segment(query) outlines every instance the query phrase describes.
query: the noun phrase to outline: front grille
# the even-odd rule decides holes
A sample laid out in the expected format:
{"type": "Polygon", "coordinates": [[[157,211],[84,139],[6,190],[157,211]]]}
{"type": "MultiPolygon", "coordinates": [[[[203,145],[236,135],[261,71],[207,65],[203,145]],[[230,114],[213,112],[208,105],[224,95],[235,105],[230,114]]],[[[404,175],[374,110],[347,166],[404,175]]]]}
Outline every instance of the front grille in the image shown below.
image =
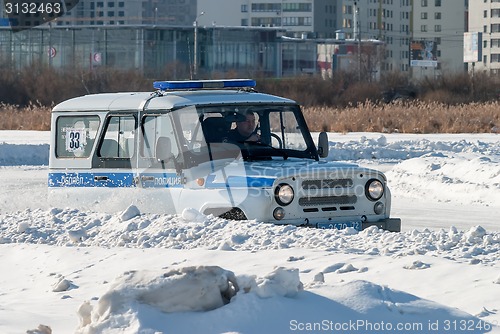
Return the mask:
{"type": "Polygon", "coordinates": [[[339,204],[337,205],[353,204],[357,202],[357,197],[354,195],[346,195],[342,196],[331,196],[309,197],[303,197],[299,198],[299,206],[312,206],[316,205],[319,206],[326,205],[339,204]]]}
{"type": "Polygon", "coordinates": [[[353,183],[352,179],[325,179],[321,180],[304,180],[302,183],[302,188],[307,190],[314,189],[323,189],[342,188],[352,187],[353,183]]]}

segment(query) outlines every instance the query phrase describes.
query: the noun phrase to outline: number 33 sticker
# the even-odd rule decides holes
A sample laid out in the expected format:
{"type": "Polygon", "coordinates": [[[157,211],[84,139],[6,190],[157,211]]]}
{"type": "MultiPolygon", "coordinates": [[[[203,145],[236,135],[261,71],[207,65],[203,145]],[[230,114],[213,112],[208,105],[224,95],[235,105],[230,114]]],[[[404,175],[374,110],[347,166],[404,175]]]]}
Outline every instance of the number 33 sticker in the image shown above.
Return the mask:
{"type": "Polygon", "coordinates": [[[84,148],[86,144],[86,130],[84,129],[80,129],[70,128],[66,130],[66,149],[68,152],[83,151],[84,148]]]}

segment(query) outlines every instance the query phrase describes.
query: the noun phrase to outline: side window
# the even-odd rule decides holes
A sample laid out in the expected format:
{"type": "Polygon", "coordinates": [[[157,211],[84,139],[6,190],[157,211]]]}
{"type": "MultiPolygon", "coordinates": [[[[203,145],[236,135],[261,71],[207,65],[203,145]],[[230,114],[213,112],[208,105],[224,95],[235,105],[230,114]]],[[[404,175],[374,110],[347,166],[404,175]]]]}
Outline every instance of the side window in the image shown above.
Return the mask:
{"type": "Polygon", "coordinates": [[[85,158],[89,157],[95,142],[100,123],[98,116],[60,116],[56,122],[56,156],[59,158],[85,158]]]}
{"type": "Polygon", "coordinates": [[[274,147],[280,147],[288,149],[293,149],[301,151],[307,149],[307,145],[304,139],[301,128],[300,128],[295,115],[294,111],[282,111],[278,112],[273,112],[269,114],[269,118],[271,134],[271,145],[274,147]]]}
{"type": "Polygon", "coordinates": [[[115,115],[107,118],[104,136],[98,151],[98,156],[102,158],[130,158],[134,155],[135,147],[135,132],[136,124],[135,117],[131,115],[115,115]]]}
{"type": "Polygon", "coordinates": [[[143,118],[142,128],[143,134],[143,138],[141,150],[141,156],[145,158],[154,159],[158,161],[163,161],[168,162],[170,159],[173,165],[173,161],[171,158],[179,156],[179,146],[178,146],[174,130],[174,126],[169,115],[148,115],[143,118]]]}
{"type": "Polygon", "coordinates": [[[202,149],[206,144],[203,131],[201,126],[200,117],[195,107],[188,107],[181,110],[183,111],[178,113],[179,120],[182,125],[182,134],[183,138],[188,150],[195,153],[200,153],[202,149]]]}

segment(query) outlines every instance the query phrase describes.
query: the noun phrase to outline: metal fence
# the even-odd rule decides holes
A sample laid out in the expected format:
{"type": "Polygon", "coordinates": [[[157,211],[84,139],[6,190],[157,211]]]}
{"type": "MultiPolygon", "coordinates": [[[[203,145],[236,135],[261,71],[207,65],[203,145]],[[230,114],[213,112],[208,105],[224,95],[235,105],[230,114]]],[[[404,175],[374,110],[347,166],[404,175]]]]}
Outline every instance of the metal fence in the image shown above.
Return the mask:
{"type": "MultiPolygon", "coordinates": [[[[181,71],[191,71],[194,60],[194,29],[189,27],[127,26],[42,26],[14,33],[10,28],[0,26],[0,62],[12,68],[20,68],[34,64],[45,64],[58,68],[91,69],[102,66],[120,69],[132,69],[141,71],[146,75],[152,75],[169,70],[173,77],[185,75],[181,71]]],[[[282,76],[281,43],[277,37],[278,29],[255,29],[212,27],[210,28],[198,28],[197,48],[199,69],[206,74],[231,71],[252,73],[259,71],[274,76],[282,76]]]]}

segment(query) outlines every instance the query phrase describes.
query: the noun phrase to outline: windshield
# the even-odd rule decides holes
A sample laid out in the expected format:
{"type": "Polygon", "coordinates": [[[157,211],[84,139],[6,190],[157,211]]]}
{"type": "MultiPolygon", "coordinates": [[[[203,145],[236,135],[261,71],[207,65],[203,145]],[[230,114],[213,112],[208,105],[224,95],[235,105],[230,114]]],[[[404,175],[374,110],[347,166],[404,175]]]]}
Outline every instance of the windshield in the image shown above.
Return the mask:
{"type": "Polygon", "coordinates": [[[212,160],[241,157],[246,160],[256,160],[287,159],[291,157],[317,159],[317,152],[299,107],[295,105],[230,105],[216,106],[211,105],[185,108],[171,112],[178,123],[177,128],[181,138],[184,154],[195,164],[205,160],[212,160]]]}

